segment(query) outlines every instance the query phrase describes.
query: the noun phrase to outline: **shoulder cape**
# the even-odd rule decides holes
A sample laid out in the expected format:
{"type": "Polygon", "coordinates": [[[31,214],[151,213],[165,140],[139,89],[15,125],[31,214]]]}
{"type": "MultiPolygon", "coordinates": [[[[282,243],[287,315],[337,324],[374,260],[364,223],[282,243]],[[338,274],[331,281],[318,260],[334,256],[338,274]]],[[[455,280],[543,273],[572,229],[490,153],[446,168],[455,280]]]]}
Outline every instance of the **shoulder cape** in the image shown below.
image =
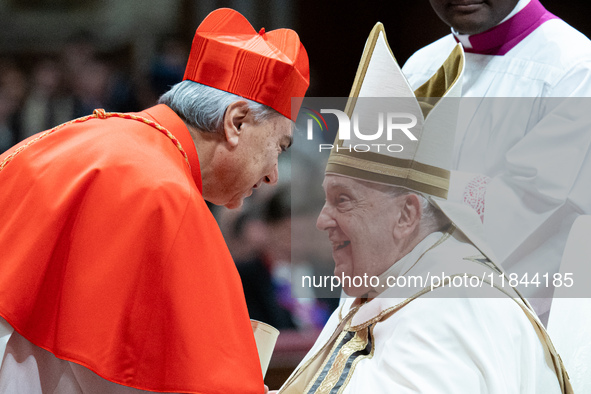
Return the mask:
{"type": "MultiPolygon", "coordinates": [[[[207,393],[263,393],[263,379],[239,277],[216,222],[201,195],[199,166],[194,146],[186,146],[192,169],[168,136],[144,123],[127,119],[108,118],[67,125],[24,149],[0,171],[0,314],[26,339],[60,358],[83,365],[109,381],[140,389],[155,391],[207,393]]],[[[185,126],[167,106],[157,106],[139,115],[162,123],[182,141],[191,141],[185,126]]],[[[17,148],[13,148],[0,157],[1,162],[17,148]]]]}

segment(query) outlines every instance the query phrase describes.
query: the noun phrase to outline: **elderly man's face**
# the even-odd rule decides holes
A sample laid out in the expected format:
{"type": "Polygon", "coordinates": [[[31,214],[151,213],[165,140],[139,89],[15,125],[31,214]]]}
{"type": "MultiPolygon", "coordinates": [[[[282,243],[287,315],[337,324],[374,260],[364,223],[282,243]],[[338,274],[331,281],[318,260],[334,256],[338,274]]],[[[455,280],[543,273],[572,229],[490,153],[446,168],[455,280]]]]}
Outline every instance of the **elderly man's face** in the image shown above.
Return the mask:
{"type": "Polygon", "coordinates": [[[431,6],[443,22],[452,27],[457,31],[464,34],[475,34],[483,32],[495,26],[509,14],[518,2],[518,0],[430,0],[431,6]]]}
{"type": "MultiPolygon", "coordinates": [[[[335,275],[340,277],[344,275],[350,277],[352,281],[354,276],[376,276],[381,274],[394,263],[398,260],[400,251],[396,250],[393,240],[393,233],[394,225],[400,215],[402,206],[400,197],[394,197],[382,191],[375,189],[368,183],[341,176],[328,174],[325,178],[323,185],[326,197],[326,202],[317,220],[317,228],[328,232],[329,239],[332,245],[332,252],[335,263],[335,275]]],[[[359,296],[365,294],[370,289],[364,288],[344,287],[345,292],[351,296],[359,296]]]]}
{"type": "Polygon", "coordinates": [[[225,206],[231,209],[240,207],[244,199],[252,194],[254,188],[258,187],[263,183],[276,184],[278,180],[278,156],[291,145],[292,137],[292,124],[290,120],[282,116],[276,116],[258,123],[245,122],[240,126],[241,141],[222,164],[218,168],[216,191],[220,198],[216,201],[212,199],[214,203],[225,206]]]}

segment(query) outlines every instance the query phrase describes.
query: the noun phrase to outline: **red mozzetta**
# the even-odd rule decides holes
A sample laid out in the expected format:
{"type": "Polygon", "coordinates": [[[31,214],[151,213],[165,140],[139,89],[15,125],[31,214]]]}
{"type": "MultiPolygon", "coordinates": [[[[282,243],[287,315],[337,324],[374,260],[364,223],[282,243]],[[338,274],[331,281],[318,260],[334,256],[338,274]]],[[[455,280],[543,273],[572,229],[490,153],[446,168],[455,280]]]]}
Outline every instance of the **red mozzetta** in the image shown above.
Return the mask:
{"type": "MultiPolygon", "coordinates": [[[[190,164],[170,137],[146,122],[116,117],[94,118],[62,127],[20,151],[0,172],[0,186],[11,193],[0,193],[0,314],[26,339],[60,358],[78,363],[111,381],[144,390],[207,393],[263,393],[263,380],[239,276],[217,225],[201,195],[201,177],[197,153],[186,126],[167,106],[159,105],[136,115],[159,124],[177,138],[190,164]]],[[[31,138],[0,156],[1,162],[31,138]]]]}

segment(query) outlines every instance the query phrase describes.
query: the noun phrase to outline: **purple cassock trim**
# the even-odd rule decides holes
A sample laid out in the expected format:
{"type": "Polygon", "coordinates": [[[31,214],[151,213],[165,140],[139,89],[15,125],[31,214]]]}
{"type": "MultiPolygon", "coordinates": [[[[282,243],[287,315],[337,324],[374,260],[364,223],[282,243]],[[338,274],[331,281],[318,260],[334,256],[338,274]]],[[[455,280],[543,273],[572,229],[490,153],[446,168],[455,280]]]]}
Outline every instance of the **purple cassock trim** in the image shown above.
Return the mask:
{"type": "MultiPolygon", "coordinates": [[[[547,11],[538,0],[531,0],[531,2],[515,15],[506,21],[482,33],[469,36],[470,43],[473,48],[464,48],[465,52],[490,55],[504,55],[514,47],[538,27],[545,22],[552,19],[559,18],[547,11]]],[[[460,41],[454,36],[455,40],[460,41]]]]}

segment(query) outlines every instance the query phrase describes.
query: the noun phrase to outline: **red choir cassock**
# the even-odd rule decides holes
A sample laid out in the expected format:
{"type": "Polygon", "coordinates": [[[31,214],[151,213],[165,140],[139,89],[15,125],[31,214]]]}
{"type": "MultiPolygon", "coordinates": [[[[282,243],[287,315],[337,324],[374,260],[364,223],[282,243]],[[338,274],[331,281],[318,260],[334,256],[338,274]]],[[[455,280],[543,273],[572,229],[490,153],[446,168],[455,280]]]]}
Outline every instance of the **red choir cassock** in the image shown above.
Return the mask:
{"type": "MultiPolygon", "coordinates": [[[[116,117],[96,118],[62,127],[26,147],[0,170],[0,186],[7,192],[0,193],[0,243],[2,250],[0,261],[0,314],[26,339],[60,358],[83,365],[107,380],[144,390],[206,393],[263,393],[263,380],[239,276],[216,222],[201,195],[201,178],[197,154],[186,125],[165,105],[159,105],[136,115],[158,123],[178,139],[188,161],[173,141],[161,131],[143,121],[116,117]]],[[[19,147],[39,136],[34,136],[0,156],[0,164],[19,147]]]]}

